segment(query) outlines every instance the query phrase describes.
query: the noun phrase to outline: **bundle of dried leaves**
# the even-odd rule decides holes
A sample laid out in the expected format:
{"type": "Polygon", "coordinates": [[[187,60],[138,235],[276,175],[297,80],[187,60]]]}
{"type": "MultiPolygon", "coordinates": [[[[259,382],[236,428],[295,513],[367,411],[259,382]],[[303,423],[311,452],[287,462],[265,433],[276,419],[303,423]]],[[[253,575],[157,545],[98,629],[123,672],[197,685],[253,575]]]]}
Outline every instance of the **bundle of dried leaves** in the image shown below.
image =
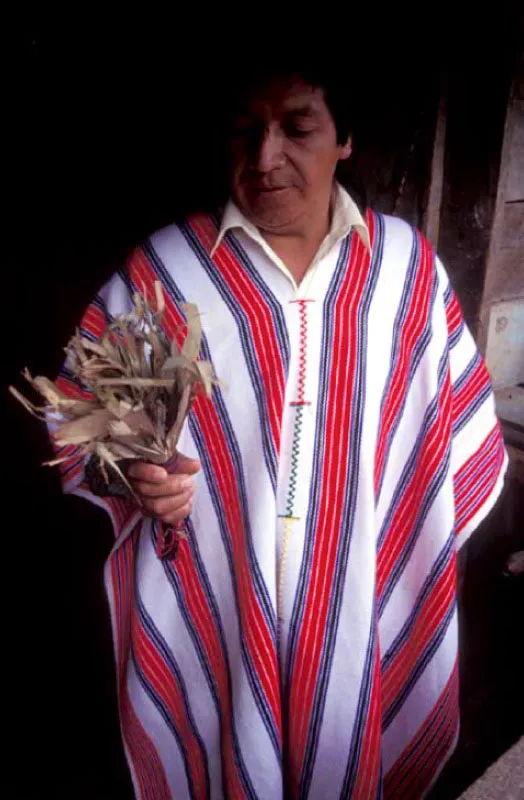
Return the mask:
{"type": "MultiPolygon", "coordinates": [[[[210,362],[197,360],[201,341],[200,315],[195,304],[185,304],[187,331],[183,345],[180,349],[175,340],[169,342],[162,327],[165,303],[161,285],[158,281],[155,285],[156,311],[152,309],[144,295],[134,294],[134,311],[115,317],[99,342],[93,342],[77,333],[67,345],[67,367],[86,389],[90,399],[73,399],[62,392],[54,382],[44,377],[32,377],[26,369],[23,375],[46,401],[44,406],[35,406],[14,387],[9,387],[12,394],[37,418],[52,424],[54,441],[58,447],[74,445],[86,455],[97,456],[103,476],[108,483],[108,467],[116,472],[132,492],[131,487],[117,462],[124,460],[137,459],[162,464],[173,458],[181,431],[199,385],[209,397],[215,380],[210,362]]],[[[62,462],[65,457],[47,463],[54,465],[62,462]]]]}

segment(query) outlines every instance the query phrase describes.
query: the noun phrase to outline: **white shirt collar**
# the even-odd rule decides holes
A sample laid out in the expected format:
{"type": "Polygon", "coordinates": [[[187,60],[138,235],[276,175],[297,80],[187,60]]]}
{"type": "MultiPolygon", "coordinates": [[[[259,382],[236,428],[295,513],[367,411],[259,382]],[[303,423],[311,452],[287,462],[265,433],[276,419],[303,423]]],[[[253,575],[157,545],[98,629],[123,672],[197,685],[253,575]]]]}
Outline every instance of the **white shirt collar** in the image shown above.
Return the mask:
{"type": "MultiPolygon", "coordinates": [[[[335,205],[332,218],[331,228],[322,243],[314,259],[313,265],[321,259],[342,239],[349,234],[353,226],[368,250],[371,250],[369,231],[366,223],[358,207],[347,191],[337,183],[335,205]]],[[[212,258],[228,230],[241,229],[252,239],[260,245],[268,257],[278,266],[285,266],[278,255],[274,252],[255,225],[249,221],[232,200],[229,200],[224,211],[216,241],[211,252],[212,258]]]]}

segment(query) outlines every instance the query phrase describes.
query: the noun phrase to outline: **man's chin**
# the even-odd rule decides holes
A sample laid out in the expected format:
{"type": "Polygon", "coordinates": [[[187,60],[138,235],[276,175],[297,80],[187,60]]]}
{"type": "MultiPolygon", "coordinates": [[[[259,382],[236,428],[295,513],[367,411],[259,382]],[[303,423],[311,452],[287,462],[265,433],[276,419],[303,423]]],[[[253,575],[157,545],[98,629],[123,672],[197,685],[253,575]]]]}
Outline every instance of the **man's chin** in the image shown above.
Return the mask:
{"type": "Polygon", "coordinates": [[[258,227],[264,227],[276,229],[286,227],[293,223],[300,215],[299,210],[288,202],[291,194],[291,189],[285,189],[264,193],[257,193],[247,201],[241,211],[258,227]]]}
{"type": "Polygon", "coordinates": [[[275,209],[274,210],[266,209],[262,212],[261,210],[253,211],[249,218],[255,226],[264,231],[277,233],[288,229],[293,226],[298,216],[275,209]]]}

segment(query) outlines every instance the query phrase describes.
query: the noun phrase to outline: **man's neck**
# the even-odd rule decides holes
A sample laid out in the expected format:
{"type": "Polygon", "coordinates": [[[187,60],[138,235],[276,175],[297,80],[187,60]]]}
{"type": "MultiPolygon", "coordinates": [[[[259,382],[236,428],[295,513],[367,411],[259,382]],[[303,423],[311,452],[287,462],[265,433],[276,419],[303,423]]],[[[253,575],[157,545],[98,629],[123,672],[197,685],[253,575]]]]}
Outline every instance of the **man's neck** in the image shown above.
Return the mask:
{"type": "Polygon", "coordinates": [[[265,230],[259,230],[262,236],[287,267],[297,284],[301,282],[330,229],[334,198],[325,213],[298,226],[294,230],[286,232],[269,232],[265,230]]]}

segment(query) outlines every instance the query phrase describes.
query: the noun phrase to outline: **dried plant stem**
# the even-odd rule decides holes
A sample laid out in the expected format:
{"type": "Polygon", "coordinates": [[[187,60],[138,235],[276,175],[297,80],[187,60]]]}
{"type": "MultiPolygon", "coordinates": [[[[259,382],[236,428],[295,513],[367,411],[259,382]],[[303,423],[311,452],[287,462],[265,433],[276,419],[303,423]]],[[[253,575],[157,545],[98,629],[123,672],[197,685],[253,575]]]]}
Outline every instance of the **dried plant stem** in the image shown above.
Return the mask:
{"type": "MultiPolygon", "coordinates": [[[[183,426],[199,387],[209,397],[216,382],[210,363],[198,360],[202,333],[200,315],[195,304],[184,304],[188,329],[182,347],[166,336],[162,323],[165,301],[161,285],[158,281],[155,285],[156,310],[152,309],[144,295],[134,294],[134,311],[116,317],[96,343],[77,333],[70,341],[66,350],[68,371],[82,388],[85,399],[68,396],[58,384],[42,376],[33,378],[26,369],[23,374],[26,379],[45,400],[44,406],[36,406],[15,388],[9,387],[13,396],[36,418],[52,423],[54,440],[59,447],[73,446],[86,456],[97,455],[103,476],[108,480],[108,468],[116,472],[132,493],[133,491],[118,463],[122,460],[140,459],[162,464],[174,457],[183,426]]],[[[67,455],[47,462],[53,466],[67,460],[67,455]]]]}

